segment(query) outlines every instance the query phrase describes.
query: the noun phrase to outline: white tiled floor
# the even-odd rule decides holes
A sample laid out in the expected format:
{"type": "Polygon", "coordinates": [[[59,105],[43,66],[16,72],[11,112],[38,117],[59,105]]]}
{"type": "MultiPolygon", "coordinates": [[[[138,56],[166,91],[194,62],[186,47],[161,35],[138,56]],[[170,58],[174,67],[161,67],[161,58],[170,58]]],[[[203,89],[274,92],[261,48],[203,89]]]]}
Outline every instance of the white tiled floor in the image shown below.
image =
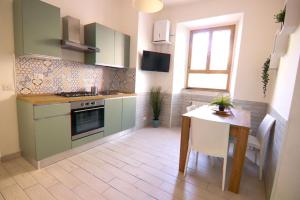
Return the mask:
{"type": "Polygon", "coordinates": [[[4,199],[11,200],[11,199],[24,200],[30,199],[37,200],[51,200],[55,199],[62,200],[75,200],[79,199],[94,200],[100,199],[115,200],[125,200],[129,199],[140,200],[157,199],[161,200],[168,199],[201,200],[248,199],[264,199],[264,184],[258,180],[257,173],[257,166],[248,160],[246,160],[241,185],[240,194],[237,195],[227,191],[223,192],[221,190],[222,161],[217,159],[213,164],[207,156],[199,156],[198,165],[195,164],[194,154],[191,155],[187,177],[183,177],[181,173],[178,174],[178,163],[180,134],[179,129],[151,128],[146,128],[137,131],[133,134],[125,136],[111,142],[104,144],[40,170],[36,170],[22,158],[20,158],[0,164],[0,200],[4,199]]]}

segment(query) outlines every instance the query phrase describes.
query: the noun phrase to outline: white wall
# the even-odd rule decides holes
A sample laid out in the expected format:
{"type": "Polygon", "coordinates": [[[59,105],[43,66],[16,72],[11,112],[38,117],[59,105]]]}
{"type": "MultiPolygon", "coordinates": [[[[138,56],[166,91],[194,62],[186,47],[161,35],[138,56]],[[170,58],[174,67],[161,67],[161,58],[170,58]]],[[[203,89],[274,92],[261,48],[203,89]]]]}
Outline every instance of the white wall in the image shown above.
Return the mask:
{"type": "Polygon", "coordinates": [[[164,48],[166,46],[157,46],[152,44],[153,26],[154,21],[153,19],[153,15],[149,14],[140,13],[138,21],[138,52],[136,70],[136,93],[140,93],[149,92],[152,86],[153,87],[161,86],[163,91],[171,91],[170,79],[169,75],[166,80],[165,76],[167,73],[163,72],[159,72],[145,71],[141,70],[141,59],[143,50],[168,52],[169,50],[164,48]]]}
{"type": "Polygon", "coordinates": [[[149,24],[153,24],[153,20],[152,15],[147,14],[139,13],[138,22],[138,42],[137,47],[138,53],[137,58],[136,79],[136,85],[135,89],[136,93],[141,93],[149,91],[152,86],[152,79],[155,79],[155,75],[153,72],[149,72],[143,71],[140,69],[141,61],[143,50],[153,50],[153,46],[151,42],[152,34],[152,30],[153,32],[152,26],[147,25],[149,24]]]}
{"type": "MultiPolygon", "coordinates": [[[[220,0],[216,1],[202,1],[190,4],[168,7],[164,9],[160,12],[154,15],[154,20],[165,19],[169,19],[171,22],[171,34],[176,33],[176,25],[183,22],[200,19],[238,13],[243,13],[243,29],[241,39],[240,56],[239,54],[238,67],[236,73],[236,82],[234,90],[234,99],[265,102],[269,101],[269,97],[265,98],[263,97],[262,90],[261,77],[260,79],[262,65],[271,52],[275,33],[278,27],[278,25],[274,23],[273,15],[283,7],[283,0],[266,0],[262,1],[258,0],[246,0],[242,1],[226,0],[220,0]]],[[[160,82],[164,84],[163,86],[171,91],[172,85],[176,80],[173,81],[173,66],[171,65],[170,73],[164,74],[158,78],[155,79],[155,82],[160,82]]],[[[171,48],[172,53],[174,56],[174,48],[171,48]]],[[[271,93],[271,89],[270,87],[269,93],[271,93]]]]}
{"type": "Polygon", "coordinates": [[[0,26],[2,27],[0,33],[0,153],[3,155],[11,154],[19,151],[17,121],[16,108],[14,80],[14,49],[13,36],[12,13],[12,0],[0,0],[0,26]]]}
{"type": "Polygon", "coordinates": [[[286,199],[300,199],[299,189],[300,181],[300,176],[298,172],[300,165],[300,159],[299,155],[300,149],[299,120],[300,122],[300,70],[300,25],[295,33],[293,33],[290,38],[288,53],[281,59],[274,91],[274,93],[271,105],[279,114],[287,120],[287,128],[284,137],[277,168],[275,178],[271,199],[277,200],[286,199]]]}
{"type": "Polygon", "coordinates": [[[190,32],[188,28],[187,28],[185,24],[178,24],[176,28],[175,48],[174,55],[174,65],[173,69],[177,69],[173,71],[173,75],[172,92],[175,93],[180,93],[181,89],[185,88],[186,74],[187,73],[186,69],[188,61],[189,44],[190,36],[190,32]]]}
{"type": "Polygon", "coordinates": [[[296,78],[298,67],[297,63],[298,63],[300,52],[300,27],[298,27],[297,31],[291,35],[287,54],[281,58],[277,76],[276,81],[274,87],[274,92],[273,97],[271,102],[271,106],[281,115],[286,119],[288,119],[289,114],[294,90],[294,86],[296,78]]]}
{"type": "Polygon", "coordinates": [[[300,115],[300,69],[299,71],[300,64],[300,60],[299,60],[296,83],[293,98],[291,105],[291,112],[290,112],[288,125],[286,135],[282,149],[280,163],[278,167],[276,181],[273,189],[273,193],[270,199],[279,200],[284,199],[295,200],[300,199],[299,187],[300,183],[300,176],[298,172],[300,168],[300,156],[299,158],[300,147],[299,143],[300,143],[299,127],[300,115]]]}

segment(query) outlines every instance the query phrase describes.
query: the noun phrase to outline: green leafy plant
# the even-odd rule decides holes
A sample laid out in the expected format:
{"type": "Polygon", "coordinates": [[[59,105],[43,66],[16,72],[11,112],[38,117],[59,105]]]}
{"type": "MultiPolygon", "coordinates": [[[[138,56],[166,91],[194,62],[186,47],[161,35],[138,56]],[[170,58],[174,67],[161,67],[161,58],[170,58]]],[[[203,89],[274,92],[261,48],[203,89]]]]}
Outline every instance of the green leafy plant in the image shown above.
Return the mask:
{"type": "Polygon", "coordinates": [[[267,88],[269,81],[269,76],[270,60],[270,56],[265,62],[263,66],[262,75],[261,75],[263,86],[263,92],[265,98],[266,96],[267,88]]]}
{"type": "Polygon", "coordinates": [[[227,108],[234,107],[231,101],[231,100],[230,96],[223,96],[222,94],[222,96],[214,98],[210,104],[210,105],[214,105],[218,106],[220,111],[224,111],[227,108]]]}
{"type": "Polygon", "coordinates": [[[278,23],[281,23],[281,27],[284,23],[286,11],[286,8],[285,8],[278,13],[274,15],[274,19],[277,20],[274,22],[278,23]]]}
{"type": "Polygon", "coordinates": [[[161,107],[163,99],[163,97],[161,91],[161,87],[153,87],[150,92],[150,103],[152,108],[153,114],[153,120],[159,120],[160,112],[161,114],[161,107]]]}

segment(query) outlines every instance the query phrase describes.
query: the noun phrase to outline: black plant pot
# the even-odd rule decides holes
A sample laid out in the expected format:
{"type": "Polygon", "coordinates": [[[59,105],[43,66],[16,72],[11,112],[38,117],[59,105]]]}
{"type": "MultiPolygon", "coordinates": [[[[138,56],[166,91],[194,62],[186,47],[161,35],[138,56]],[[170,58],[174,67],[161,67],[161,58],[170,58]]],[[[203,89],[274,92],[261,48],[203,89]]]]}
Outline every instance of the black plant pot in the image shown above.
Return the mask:
{"type": "Polygon", "coordinates": [[[223,105],[219,105],[219,111],[223,111],[222,112],[225,110],[225,106],[223,105]]]}

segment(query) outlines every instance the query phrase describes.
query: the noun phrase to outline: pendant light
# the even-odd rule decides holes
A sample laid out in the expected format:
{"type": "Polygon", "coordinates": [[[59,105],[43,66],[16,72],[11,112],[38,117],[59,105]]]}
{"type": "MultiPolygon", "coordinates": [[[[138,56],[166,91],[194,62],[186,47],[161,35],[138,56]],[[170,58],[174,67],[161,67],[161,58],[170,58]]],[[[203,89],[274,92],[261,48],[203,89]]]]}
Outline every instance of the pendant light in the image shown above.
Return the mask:
{"type": "Polygon", "coordinates": [[[162,0],[133,0],[133,6],[137,9],[142,12],[148,13],[152,13],[160,11],[163,7],[164,6],[162,0]]]}

